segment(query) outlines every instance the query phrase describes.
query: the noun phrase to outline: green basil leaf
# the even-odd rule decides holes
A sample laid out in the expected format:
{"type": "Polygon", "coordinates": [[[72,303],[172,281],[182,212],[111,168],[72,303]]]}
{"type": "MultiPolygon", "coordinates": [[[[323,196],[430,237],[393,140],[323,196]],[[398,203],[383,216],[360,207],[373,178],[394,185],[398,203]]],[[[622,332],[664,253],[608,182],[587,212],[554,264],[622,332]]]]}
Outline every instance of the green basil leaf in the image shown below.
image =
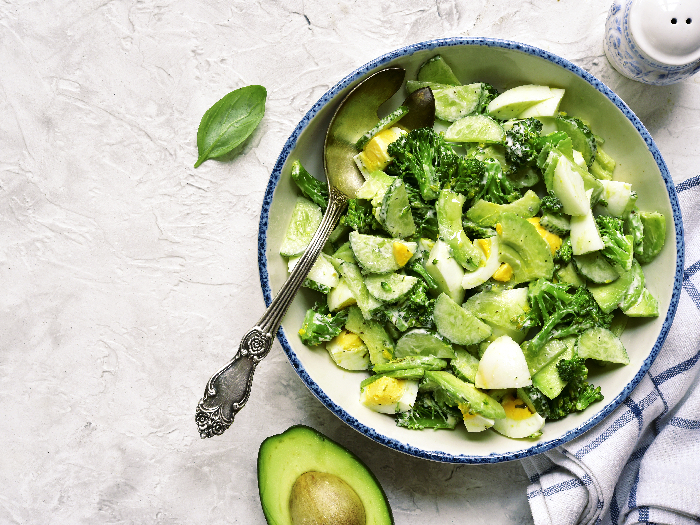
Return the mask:
{"type": "Polygon", "coordinates": [[[217,158],[228,153],[250,136],[260,122],[264,114],[267,91],[262,85],[252,85],[237,89],[227,94],[206,111],[200,122],[197,135],[198,159],[194,166],[196,168],[205,161],[212,158],[217,158]]]}

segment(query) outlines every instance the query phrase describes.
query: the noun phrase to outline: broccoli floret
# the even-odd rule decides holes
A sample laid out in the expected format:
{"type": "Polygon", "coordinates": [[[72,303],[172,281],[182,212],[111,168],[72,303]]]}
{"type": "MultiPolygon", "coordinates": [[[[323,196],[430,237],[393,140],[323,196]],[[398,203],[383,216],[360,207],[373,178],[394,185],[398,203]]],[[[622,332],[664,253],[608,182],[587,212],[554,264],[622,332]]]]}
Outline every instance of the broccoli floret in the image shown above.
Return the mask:
{"type": "Polygon", "coordinates": [[[407,192],[410,207],[416,229],[415,237],[420,238],[427,238],[435,240],[437,239],[439,231],[436,212],[434,204],[427,204],[421,197],[419,189],[409,183],[405,183],[405,187],[407,192]]]}
{"type": "Polygon", "coordinates": [[[567,235],[570,230],[570,220],[563,211],[563,204],[551,191],[540,200],[540,210],[541,214],[540,225],[547,230],[561,237],[567,235]]]}
{"type": "Polygon", "coordinates": [[[483,185],[486,178],[486,167],[483,161],[476,158],[462,157],[456,158],[456,168],[451,179],[446,184],[449,188],[458,193],[465,194],[467,202],[473,202],[483,189],[483,185]]]}
{"type": "Polygon", "coordinates": [[[627,271],[631,269],[634,256],[634,248],[632,236],[626,236],[623,231],[624,225],[622,219],[609,216],[601,215],[596,218],[596,222],[604,247],[601,252],[609,261],[627,271]]]}
{"type": "Polygon", "coordinates": [[[482,185],[480,192],[475,196],[474,201],[481,199],[498,204],[507,204],[515,201],[522,197],[522,194],[515,188],[513,184],[503,172],[501,165],[496,159],[485,159],[483,162],[486,173],[486,178],[482,185]]]}
{"type": "Polygon", "coordinates": [[[456,168],[458,156],[444,139],[442,135],[436,132],[431,128],[423,128],[410,131],[389,145],[387,151],[394,161],[385,169],[388,174],[402,177],[407,182],[415,181],[424,201],[431,201],[437,199],[439,191],[443,182],[449,180],[456,168]]]}
{"type": "Polygon", "coordinates": [[[478,105],[475,111],[482,114],[486,112],[486,109],[489,103],[498,96],[498,92],[496,88],[491,85],[487,83],[482,83],[481,86],[482,88],[478,105]]]}
{"type": "Polygon", "coordinates": [[[408,428],[414,430],[421,430],[425,428],[442,429],[454,429],[456,425],[462,418],[462,414],[458,409],[436,401],[431,394],[426,392],[419,395],[413,406],[410,410],[397,415],[396,422],[397,426],[408,428]]]}
{"type": "Polygon", "coordinates": [[[492,228],[480,226],[468,219],[466,215],[464,215],[462,221],[463,228],[467,236],[471,239],[484,239],[492,237],[497,235],[496,230],[492,228]]]}
{"type": "Polygon", "coordinates": [[[597,387],[587,382],[588,372],[584,358],[574,357],[570,359],[564,359],[558,362],[556,366],[561,379],[567,382],[566,386],[558,396],[551,400],[544,395],[534,386],[525,387],[524,389],[538,413],[550,421],[561,419],[571,413],[585,410],[591,403],[605,399],[599,386],[597,387]]]}
{"type": "Polygon", "coordinates": [[[372,205],[369,201],[361,199],[349,199],[347,209],[345,213],[339,220],[339,224],[351,227],[361,233],[366,234],[381,227],[373,213],[372,205]]]}
{"type": "Polygon", "coordinates": [[[573,256],[573,250],[570,237],[566,237],[559,248],[556,252],[554,256],[554,262],[560,266],[564,266],[568,264],[571,260],[573,256]]]}
{"type": "Polygon", "coordinates": [[[323,210],[327,209],[328,201],[328,190],[327,185],[310,175],[297,159],[292,165],[291,172],[291,177],[299,188],[304,196],[316,204],[323,210]]]}
{"type": "Polygon", "coordinates": [[[515,122],[510,129],[506,132],[504,142],[506,159],[511,166],[516,170],[524,166],[533,166],[542,147],[538,147],[538,142],[543,125],[541,121],[535,118],[527,118],[515,122]]]}
{"type": "Polygon", "coordinates": [[[394,306],[389,307],[385,309],[380,309],[376,315],[382,322],[389,322],[395,326],[401,332],[413,327],[421,327],[430,328],[434,326],[433,316],[433,312],[435,304],[435,299],[430,298],[427,293],[428,285],[423,281],[419,281],[413,288],[406,299],[394,306]]]}
{"type": "Polygon", "coordinates": [[[587,382],[588,372],[584,359],[579,357],[574,357],[566,361],[566,359],[562,360],[557,363],[557,369],[561,379],[567,382],[566,386],[560,394],[554,399],[550,401],[550,411],[548,419],[553,420],[561,419],[570,413],[584,411],[592,402],[603,400],[604,396],[602,395],[600,387],[596,387],[587,382]]]}
{"type": "Polygon", "coordinates": [[[540,203],[540,212],[545,213],[556,215],[560,215],[564,214],[563,205],[561,201],[551,192],[541,198],[540,203]]]}
{"type": "Polygon", "coordinates": [[[347,321],[348,313],[347,309],[339,311],[335,314],[331,313],[328,306],[325,302],[317,302],[313,307],[306,312],[301,328],[298,332],[302,342],[306,345],[311,346],[317,345],[325,341],[329,341],[341,333],[342,329],[347,321]]]}
{"type": "Polygon", "coordinates": [[[613,314],[605,314],[586,287],[575,287],[565,282],[554,283],[541,278],[529,285],[528,296],[531,309],[519,318],[519,324],[524,328],[541,327],[535,336],[527,343],[532,351],[536,352],[540,349],[551,339],[557,339],[580,334],[590,328],[599,326],[608,328],[612,322],[613,314]],[[570,292],[574,287],[575,293],[570,292]]]}

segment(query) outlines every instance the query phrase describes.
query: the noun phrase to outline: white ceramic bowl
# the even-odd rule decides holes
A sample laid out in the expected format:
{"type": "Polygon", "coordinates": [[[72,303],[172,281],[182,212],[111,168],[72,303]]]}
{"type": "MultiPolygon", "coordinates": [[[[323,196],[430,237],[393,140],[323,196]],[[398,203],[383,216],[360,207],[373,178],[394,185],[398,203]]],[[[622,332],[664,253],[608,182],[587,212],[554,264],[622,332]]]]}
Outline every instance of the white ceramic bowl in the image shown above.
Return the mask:
{"type": "Polygon", "coordinates": [[[665,164],[651,136],[626,104],[601,82],[574,64],[543,50],[515,42],[481,38],[453,38],[419,43],[395,51],[373,60],[347,76],[320,98],[302,119],[284,146],[270,178],[262,209],[259,233],[259,267],[264,298],[267,305],[287,277],[287,267],[278,250],[289,220],[297,191],[290,177],[291,162],[297,159],[315,176],[323,178],[322,149],[324,135],[333,112],[348,90],[369,73],[388,66],[399,65],[407,70],[407,78],[415,78],[418,66],[438,52],[449,62],[462,82],[485,81],[501,90],[521,84],[543,84],[567,89],[561,109],[588,121],[594,131],[605,139],[605,150],[617,161],[616,178],[632,183],[639,195],[638,204],[642,210],[656,210],[667,216],[667,240],[662,253],[650,264],[644,267],[648,288],[658,298],[661,312],[658,318],[630,323],[622,338],[630,356],[631,364],[594,375],[591,380],[602,388],[605,400],[590,407],[584,412],[545,425],[543,435],[538,441],[509,439],[490,431],[469,435],[461,424],[453,431],[413,431],[395,426],[393,418],[369,410],[359,403],[359,384],[364,374],[343,371],[334,365],[326,352],[307,348],[300,342],[297,333],[305,313],[319,296],[304,288],[289,309],[278,337],[292,365],[308,388],[336,415],[353,428],[382,444],[417,457],[453,463],[490,463],[520,458],[545,451],[577,437],[597,424],[624,400],[642,378],[658,353],[671,325],[680,293],[683,262],[682,222],[674,186],[665,164]]]}

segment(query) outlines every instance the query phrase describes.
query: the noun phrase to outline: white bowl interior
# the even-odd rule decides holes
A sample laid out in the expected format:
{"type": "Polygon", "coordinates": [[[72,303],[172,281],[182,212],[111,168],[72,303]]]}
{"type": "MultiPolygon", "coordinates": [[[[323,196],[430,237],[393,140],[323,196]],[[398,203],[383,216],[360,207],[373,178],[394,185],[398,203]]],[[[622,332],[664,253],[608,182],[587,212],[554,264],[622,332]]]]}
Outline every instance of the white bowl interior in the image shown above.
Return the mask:
{"type": "MultiPolygon", "coordinates": [[[[284,335],[279,339],[287,341],[299,363],[296,367],[309,387],[340,417],[380,442],[415,455],[446,461],[465,462],[500,461],[539,452],[573,438],[598,421],[622,401],[650,365],[659,336],[670,323],[667,314],[673,301],[677,301],[677,287],[673,286],[678,269],[676,229],[669,190],[653,154],[656,146],[648,146],[632,122],[615,103],[579,75],[545,58],[523,51],[492,45],[451,45],[443,47],[397,52],[398,56],[385,58],[376,69],[398,64],[407,70],[407,79],[415,78],[419,65],[438,52],[449,62],[463,83],[486,81],[501,90],[521,84],[541,84],[567,89],[560,109],[589,122],[594,132],[605,139],[605,149],[617,162],[614,178],[632,183],[639,196],[638,205],[642,210],[657,210],[667,217],[667,240],[662,253],[650,264],[644,267],[648,288],[659,301],[660,314],[657,318],[631,322],[621,338],[632,360],[628,366],[612,367],[591,374],[591,381],[602,388],[605,399],[584,412],[544,426],[544,435],[537,441],[508,439],[490,431],[470,435],[460,424],[456,431],[413,431],[397,427],[392,418],[370,411],[359,403],[359,384],[366,373],[345,371],[335,366],[324,349],[309,349],[301,343],[297,334],[305,313],[320,296],[304,288],[291,306],[283,322],[284,335]]],[[[295,146],[285,160],[269,211],[266,254],[269,282],[273,293],[277,292],[287,276],[287,266],[278,251],[297,193],[289,174],[292,161],[298,159],[315,176],[323,180],[322,148],[324,135],[335,107],[350,87],[346,87],[318,111],[299,135],[295,146]]],[[[402,100],[405,95],[403,91],[395,97],[402,100]]]]}

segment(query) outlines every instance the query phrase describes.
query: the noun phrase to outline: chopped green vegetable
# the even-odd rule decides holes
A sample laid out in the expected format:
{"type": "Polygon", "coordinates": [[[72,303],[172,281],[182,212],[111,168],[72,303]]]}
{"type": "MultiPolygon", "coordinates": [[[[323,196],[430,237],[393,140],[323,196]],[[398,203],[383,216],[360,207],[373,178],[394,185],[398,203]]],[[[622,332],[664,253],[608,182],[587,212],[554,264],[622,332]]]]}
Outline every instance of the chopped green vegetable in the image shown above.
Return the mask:
{"type": "Polygon", "coordinates": [[[348,315],[348,310],[342,310],[338,313],[332,314],[329,309],[327,304],[322,302],[317,302],[312,308],[307,311],[299,333],[300,338],[305,345],[312,346],[318,345],[322,342],[329,341],[339,335],[346,322],[348,315]]]}

